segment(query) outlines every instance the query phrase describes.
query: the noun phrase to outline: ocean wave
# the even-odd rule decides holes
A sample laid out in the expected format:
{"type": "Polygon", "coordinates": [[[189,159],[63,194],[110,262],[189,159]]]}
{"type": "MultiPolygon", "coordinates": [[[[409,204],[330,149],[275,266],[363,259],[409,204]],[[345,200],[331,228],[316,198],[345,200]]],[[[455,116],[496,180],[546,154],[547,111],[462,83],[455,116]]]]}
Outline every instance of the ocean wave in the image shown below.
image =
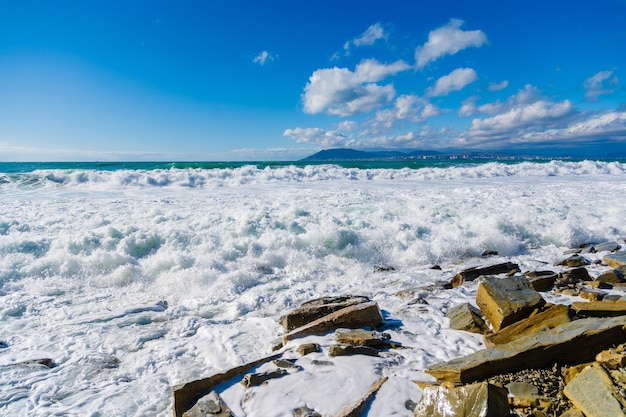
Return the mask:
{"type": "Polygon", "coordinates": [[[478,164],[465,164],[443,168],[439,167],[407,168],[394,169],[384,168],[347,168],[332,164],[322,165],[258,167],[254,165],[248,165],[230,168],[179,168],[144,170],[50,169],[44,169],[23,173],[0,174],[0,189],[43,188],[56,188],[60,187],[104,190],[150,188],[205,188],[286,183],[307,183],[321,181],[387,181],[410,180],[414,181],[453,180],[507,177],[542,177],[596,175],[626,175],[626,164],[618,162],[594,161],[561,161],[557,160],[543,163],[535,162],[524,162],[513,164],[494,162],[478,164]]]}

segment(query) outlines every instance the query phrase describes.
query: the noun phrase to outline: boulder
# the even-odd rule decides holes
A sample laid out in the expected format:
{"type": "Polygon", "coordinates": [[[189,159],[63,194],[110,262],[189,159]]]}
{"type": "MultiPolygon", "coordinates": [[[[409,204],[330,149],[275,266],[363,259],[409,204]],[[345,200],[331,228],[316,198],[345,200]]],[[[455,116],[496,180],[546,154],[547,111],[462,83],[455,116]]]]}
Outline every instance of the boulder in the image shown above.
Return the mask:
{"type": "Polygon", "coordinates": [[[580,255],[573,255],[557,263],[557,265],[564,266],[572,268],[581,267],[589,264],[590,262],[589,260],[584,257],[580,255]]]}
{"type": "Polygon", "coordinates": [[[603,257],[603,260],[605,264],[612,268],[618,268],[618,267],[626,265],[626,252],[622,251],[620,252],[614,253],[603,257]]]}
{"type": "Polygon", "coordinates": [[[525,319],[519,321],[502,329],[501,331],[485,335],[485,343],[489,346],[505,344],[530,334],[542,332],[556,327],[562,324],[572,321],[574,315],[566,305],[553,305],[545,310],[525,319]]]}
{"type": "Polygon", "coordinates": [[[512,271],[519,271],[520,269],[517,264],[509,262],[497,264],[484,267],[473,267],[460,272],[451,279],[451,285],[455,288],[461,285],[466,281],[473,281],[480,276],[485,275],[494,275],[510,273],[512,271]]]}
{"type": "Polygon", "coordinates": [[[346,345],[348,346],[336,345],[331,345],[329,348],[329,355],[334,357],[337,356],[360,355],[373,356],[379,356],[379,351],[373,347],[365,346],[354,346],[346,345]]]}
{"type": "Polygon", "coordinates": [[[574,268],[569,271],[564,273],[563,276],[572,280],[573,281],[592,281],[592,277],[590,276],[588,271],[587,268],[583,267],[578,267],[580,268],[574,268]]]}
{"type": "Polygon", "coordinates": [[[546,291],[550,290],[553,286],[559,275],[553,271],[536,271],[532,272],[527,272],[523,274],[528,279],[530,287],[536,291],[546,291]]]}
{"type": "Polygon", "coordinates": [[[596,289],[581,289],[579,293],[580,297],[590,301],[599,301],[603,300],[606,295],[609,294],[605,291],[603,291],[596,289]]]}
{"type": "Polygon", "coordinates": [[[581,302],[572,302],[571,307],[579,317],[610,317],[626,315],[626,301],[621,301],[603,301],[581,302]]]}
{"type": "Polygon", "coordinates": [[[198,400],[196,404],[182,415],[182,417],[232,417],[233,415],[231,411],[223,401],[216,391],[211,391],[210,393],[198,400]]]}
{"type": "Polygon", "coordinates": [[[389,346],[390,335],[386,333],[378,333],[374,331],[369,331],[362,329],[338,329],[335,336],[335,341],[340,344],[355,346],[366,346],[378,349],[382,349],[389,346]]]}
{"type": "Polygon", "coordinates": [[[620,249],[622,247],[616,242],[604,242],[593,246],[594,247],[594,251],[597,252],[614,252],[620,249]]]}
{"type": "Polygon", "coordinates": [[[373,301],[370,301],[349,306],[322,317],[301,327],[295,329],[283,336],[283,345],[289,341],[304,336],[314,334],[322,334],[338,328],[352,328],[375,327],[381,324],[383,321],[382,315],[377,303],[373,301]]]}
{"type": "Polygon", "coordinates": [[[470,355],[433,366],[424,371],[442,381],[447,381],[455,383],[466,383],[485,379],[494,375],[509,372],[515,372],[522,369],[547,366],[554,362],[573,363],[580,363],[593,361],[597,353],[614,345],[626,342],[626,316],[606,318],[589,318],[572,321],[542,332],[530,334],[507,344],[499,345],[478,351],[470,355]]]}
{"type": "Polygon", "coordinates": [[[299,307],[280,317],[279,322],[287,332],[303,326],[322,317],[347,307],[371,301],[368,297],[360,296],[334,296],[332,297],[324,297],[306,302],[299,307]]]}
{"type": "Polygon", "coordinates": [[[315,353],[320,351],[321,350],[321,346],[319,344],[315,343],[306,343],[308,344],[304,344],[297,346],[296,350],[300,355],[305,356],[311,353],[315,353]]]}
{"type": "Polygon", "coordinates": [[[545,304],[545,302],[541,295],[530,287],[528,281],[525,277],[518,277],[514,276],[510,277],[500,278],[492,276],[484,276],[479,286],[476,299],[476,302],[486,318],[496,331],[528,316],[534,309],[539,308],[545,304]]]}
{"type": "Polygon", "coordinates": [[[501,417],[510,415],[510,408],[508,404],[506,390],[486,382],[481,382],[469,385],[451,388],[444,386],[431,386],[424,389],[421,399],[414,409],[414,417],[501,417]]]}
{"type": "Polygon", "coordinates": [[[598,365],[593,365],[586,368],[569,382],[564,389],[564,393],[570,401],[588,417],[626,417],[621,404],[617,397],[617,391],[611,379],[604,369],[598,365]]]}
{"type": "Polygon", "coordinates": [[[624,282],[624,276],[618,269],[614,269],[603,273],[596,277],[594,281],[599,282],[607,283],[611,284],[624,282]]]}
{"type": "Polygon", "coordinates": [[[479,310],[469,303],[463,303],[450,308],[446,314],[446,316],[450,321],[450,329],[466,331],[480,334],[484,334],[489,328],[485,322],[482,314],[479,310]]]}

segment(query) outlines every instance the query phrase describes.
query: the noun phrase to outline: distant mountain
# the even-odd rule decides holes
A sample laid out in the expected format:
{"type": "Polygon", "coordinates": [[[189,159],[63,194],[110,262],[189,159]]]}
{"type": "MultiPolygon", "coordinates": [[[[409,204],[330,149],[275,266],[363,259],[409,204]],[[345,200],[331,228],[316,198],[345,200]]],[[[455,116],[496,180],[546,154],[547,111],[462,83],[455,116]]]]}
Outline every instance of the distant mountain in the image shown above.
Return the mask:
{"type": "Polygon", "coordinates": [[[306,161],[338,161],[361,160],[376,160],[399,159],[408,159],[415,157],[429,155],[438,155],[439,153],[435,151],[406,151],[406,152],[390,150],[362,151],[353,149],[341,148],[336,149],[323,150],[301,160],[306,161]]]}

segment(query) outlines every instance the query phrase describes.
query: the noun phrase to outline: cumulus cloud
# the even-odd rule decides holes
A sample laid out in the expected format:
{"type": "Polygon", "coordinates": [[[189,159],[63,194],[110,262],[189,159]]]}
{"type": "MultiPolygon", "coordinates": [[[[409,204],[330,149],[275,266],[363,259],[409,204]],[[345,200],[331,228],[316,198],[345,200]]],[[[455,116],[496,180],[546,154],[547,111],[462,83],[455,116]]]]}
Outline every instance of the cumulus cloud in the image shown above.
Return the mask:
{"type": "Polygon", "coordinates": [[[478,146],[487,147],[501,147],[514,143],[527,135],[551,129],[561,129],[568,125],[576,113],[571,102],[567,100],[555,103],[542,98],[531,102],[524,102],[525,98],[519,93],[505,104],[499,105],[501,112],[483,119],[475,118],[467,131],[461,134],[456,145],[461,146],[474,147],[478,146]]]}
{"type": "Polygon", "coordinates": [[[393,107],[378,111],[375,115],[373,119],[366,122],[366,129],[364,130],[366,134],[377,134],[390,131],[399,121],[406,121],[412,123],[417,123],[422,122],[429,118],[439,115],[442,111],[425,99],[415,95],[401,95],[395,101],[393,107]]]}
{"type": "Polygon", "coordinates": [[[436,81],[435,86],[427,89],[426,94],[431,97],[444,96],[454,91],[459,91],[469,84],[475,81],[477,77],[475,70],[468,68],[458,68],[451,72],[451,73],[440,78],[436,81]]]}
{"type": "Polygon", "coordinates": [[[278,59],[278,55],[276,55],[264,50],[258,54],[253,58],[253,63],[256,63],[261,65],[261,66],[265,65],[265,64],[275,60],[278,59]]]}
{"type": "Polygon", "coordinates": [[[354,141],[339,130],[328,130],[320,128],[303,128],[297,127],[293,129],[287,129],[283,132],[283,136],[295,141],[297,143],[315,144],[325,148],[342,147],[353,145],[354,141]]]}
{"type": "Polygon", "coordinates": [[[543,131],[528,132],[515,141],[517,142],[551,144],[567,141],[568,143],[577,142],[618,141],[626,141],[626,112],[622,111],[611,111],[598,114],[593,114],[586,118],[575,122],[563,128],[547,129],[543,131]]]}
{"type": "Polygon", "coordinates": [[[388,65],[380,63],[373,59],[363,61],[355,67],[355,71],[336,67],[316,70],[310,77],[303,94],[303,109],[305,113],[314,114],[325,112],[332,115],[345,116],[369,112],[391,101],[395,95],[395,90],[391,84],[385,85],[380,85],[376,83],[411,67],[402,60],[388,65]]]}
{"type": "Polygon", "coordinates": [[[476,100],[479,98],[475,96],[471,96],[462,102],[458,114],[459,117],[468,117],[473,115],[477,113],[476,104],[476,100]]]}
{"type": "Polygon", "coordinates": [[[481,47],[487,40],[485,33],[480,30],[464,31],[460,29],[464,22],[459,19],[452,19],[449,23],[430,32],[426,43],[416,49],[415,56],[417,68],[421,68],[445,55],[453,55],[462,50],[471,47],[481,47]]]}
{"type": "Polygon", "coordinates": [[[502,82],[496,83],[493,82],[488,85],[487,89],[492,92],[495,91],[499,91],[505,89],[508,85],[508,80],[503,80],[502,82]]]}
{"type": "Polygon", "coordinates": [[[614,92],[614,88],[619,82],[618,76],[614,75],[612,70],[607,70],[605,71],[601,71],[586,80],[583,85],[586,91],[585,96],[585,100],[590,101],[597,101],[600,95],[609,94],[614,92]]]}

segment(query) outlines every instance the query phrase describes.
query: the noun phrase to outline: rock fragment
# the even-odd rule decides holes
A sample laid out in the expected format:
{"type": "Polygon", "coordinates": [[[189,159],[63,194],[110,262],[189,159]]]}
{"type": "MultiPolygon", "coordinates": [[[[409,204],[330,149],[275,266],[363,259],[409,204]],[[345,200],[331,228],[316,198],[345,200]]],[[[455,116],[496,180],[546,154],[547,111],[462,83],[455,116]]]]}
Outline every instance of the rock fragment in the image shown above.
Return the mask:
{"type": "Polygon", "coordinates": [[[266,381],[272,379],[281,378],[289,373],[284,369],[278,369],[259,373],[254,373],[245,375],[240,384],[247,388],[256,386],[260,385],[266,381]]]}
{"type": "Polygon", "coordinates": [[[478,288],[476,302],[486,318],[496,331],[528,316],[533,310],[542,306],[545,302],[539,293],[531,288],[526,278],[513,276],[512,277],[500,278],[492,276],[484,276],[478,288]]]}
{"type": "Polygon", "coordinates": [[[480,310],[469,303],[462,303],[449,309],[445,316],[450,320],[450,329],[466,331],[480,334],[484,334],[488,329],[487,325],[480,310]]]}
{"type": "Polygon", "coordinates": [[[466,281],[473,281],[480,276],[485,275],[494,275],[510,273],[512,271],[520,271],[519,267],[516,263],[506,262],[484,267],[477,267],[469,268],[460,272],[452,278],[451,283],[452,287],[456,288],[466,281]]]}
{"type": "Polygon", "coordinates": [[[210,393],[198,400],[196,404],[189,410],[182,414],[182,417],[232,417],[233,415],[230,409],[226,405],[216,391],[211,391],[210,393]]]}

